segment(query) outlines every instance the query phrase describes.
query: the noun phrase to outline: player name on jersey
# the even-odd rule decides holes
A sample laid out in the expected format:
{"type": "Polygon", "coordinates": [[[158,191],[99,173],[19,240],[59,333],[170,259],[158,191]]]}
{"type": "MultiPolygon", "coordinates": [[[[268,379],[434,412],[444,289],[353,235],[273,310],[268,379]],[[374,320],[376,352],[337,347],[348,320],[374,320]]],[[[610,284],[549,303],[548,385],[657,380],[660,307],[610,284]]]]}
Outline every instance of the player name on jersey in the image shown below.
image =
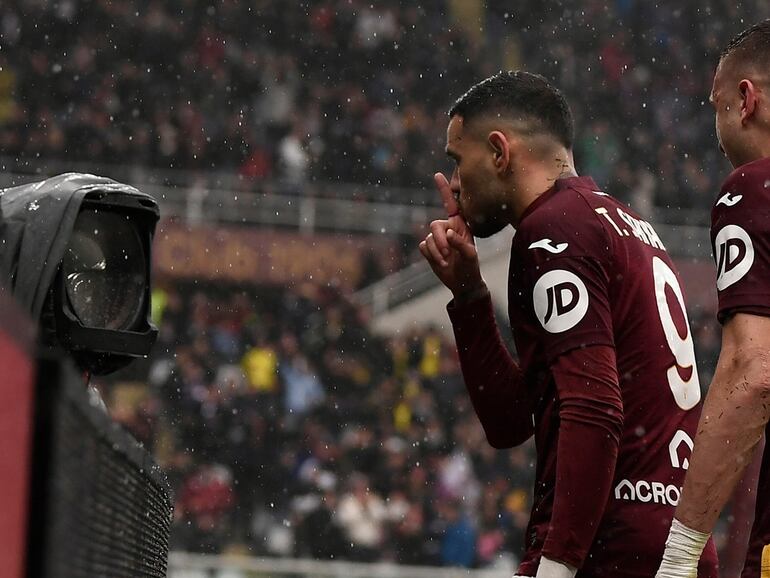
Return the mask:
{"type": "Polygon", "coordinates": [[[665,250],[664,246],[651,224],[646,221],[633,217],[617,206],[615,211],[621,222],[621,226],[618,226],[612,216],[611,211],[604,207],[597,207],[595,210],[597,214],[603,216],[609,223],[614,231],[621,237],[628,237],[632,235],[644,243],[658,249],[665,250]]]}

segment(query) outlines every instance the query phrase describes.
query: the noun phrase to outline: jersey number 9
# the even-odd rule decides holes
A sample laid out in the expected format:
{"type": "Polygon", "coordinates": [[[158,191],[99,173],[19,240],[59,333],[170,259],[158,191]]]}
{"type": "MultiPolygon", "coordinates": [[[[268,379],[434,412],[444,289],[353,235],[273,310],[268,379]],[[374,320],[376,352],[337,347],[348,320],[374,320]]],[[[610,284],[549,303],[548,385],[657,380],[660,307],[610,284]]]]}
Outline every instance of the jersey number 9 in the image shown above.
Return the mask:
{"type": "Polygon", "coordinates": [[[664,261],[657,257],[653,257],[653,272],[657,305],[662,328],[669,348],[675,359],[675,364],[668,368],[666,375],[670,389],[677,404],[681,409],[686,410],[692,409],[700,400],[701,394],[692,335],[685,306],[683,294],[676,276],[672,270],[664,261]],[[685,336],[681,336],[675,324],[666,294],[667,286],[673,291],[684,318],[685,326],[685,336]],[[690,378],[686,380],[681,377],[680,367],[683,371],[692,368],[690,378]]]}

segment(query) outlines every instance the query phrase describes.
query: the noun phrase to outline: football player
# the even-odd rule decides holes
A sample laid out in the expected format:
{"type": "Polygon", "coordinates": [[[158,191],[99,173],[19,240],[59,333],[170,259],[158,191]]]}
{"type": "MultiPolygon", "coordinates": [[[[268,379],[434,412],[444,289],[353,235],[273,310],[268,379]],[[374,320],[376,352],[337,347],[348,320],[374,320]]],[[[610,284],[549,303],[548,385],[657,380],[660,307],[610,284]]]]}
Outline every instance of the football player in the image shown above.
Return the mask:
{"type": "MultiPolygon", "coordinates": [[[[573,120],[564,95],[540,76],[519,71],[499,73],[470,88],[449,111],[446,152],[456,164],[449,182],[441,173],[434,176],[448,216],[433,222],[420,250],[437,276],[454,295],[448,306],[467,390],[491,445],[501,449],[519,445],[534,435],[537,454],[534,498],[526,539],[526,550],[517,575],[541,578],[582,577],[643,578],[655,574],[680,491],[700,410],[700,387],[683,293],[676,269],[657,233],[647,221],[599,188],[589,176],[577,176],[572,158],[573,120]],[[520,360],[516,362],[506,350],[495,323],[491,298],[480,272],[474,237],[489,237],[509,225],[516,229],[511,252],[508,295],[509,316],[520,360]]],[[[698,576],[716,577],[716,552],[710,542],[698,576]]]]}
{"type": "MultiPolygon", "coordinates": [[[[657,577],[664,578],[692,576],[702,549],[719,516],[766,430],[770,414],[770,97],[770,21],[764,21],[746,30],[730,42],[720,59],[715,75],[710,100],[716,110],[716,129],[720,147],[735,168],[726,180],[712,207],[711,238],[717,269],[718,319],[723,326],[721,352],[704,407],[695,442],[695,448],[657,577]]],[[[754,520],[742,578],[770,578],[770,450],[765,449],[760,472],[754,520]]]]}

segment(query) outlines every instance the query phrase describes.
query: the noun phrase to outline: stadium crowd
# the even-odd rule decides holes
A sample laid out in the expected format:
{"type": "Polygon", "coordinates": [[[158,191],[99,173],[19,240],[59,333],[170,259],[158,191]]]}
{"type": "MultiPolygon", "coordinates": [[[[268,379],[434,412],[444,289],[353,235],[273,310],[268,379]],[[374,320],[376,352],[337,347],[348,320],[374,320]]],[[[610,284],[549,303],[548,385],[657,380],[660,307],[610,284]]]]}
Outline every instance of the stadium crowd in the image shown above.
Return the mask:
{"type": "Polygon", "coordinates": [[[344,195],[365,194],[400,202],[437,203],[430,187],[419,188],[441,164],[446,109],[459,90],[499,69],[521,67],[545,74],[565,90],[577,114],[579,170],[644,211],[650,206],[691,207],[712,194],[726,167],[716,147],[707,99],[720,45],[748,22],[770,16],[770,9],[764,0],[662,0],[652,3],[635,0],[561,1],[548,10],[534,0],[511,3],[500,0],[424,0],[420,2],[341,0],[299,2],[289,10],[281,0],[203,2],[196,0],[65,0],[58,2],[11,0],[0,5],[0,146],[6,167],[45,167],[46,160],[133,164],[163,169],[205,170],[238,176],[239,186],[268,191],[275,186],[300,194],[344,195]],[[338,185],[349,182],[382,185],[354,190],[338,185]]]}
{"type": "Polygon", "coordinates": [[[368,333],[362,313],[334,291],[307,284],[295,289],[224,290],[221,286],[193,290],[157,289],[154,296],[161,335],[152,359],[126,371],[104,390],[114,415],[153,451],[171,479],[177,497],[173,548],[202,552],[243,551],[252,553],[469,566],[494,562],[498,553],[519,552],[527,519],[531,467],[528,447],[501,453],[487,445],[464,390],[453,348],[435,329],[383,340],[368,333]]]}
{"type": "MultiPolygon", "coordinates": [[[[154,293],[155,318],[161,330],[153,358],[101,383],[114,416],[151,449],[169,476],[177,498],[172,548],[189,551],[242,553],[472,567],[484,567],[522,551],[533,478],[532,447],[498,451],[488,445],[465,392],[452,340],[431,328],[387,339],[372,336],[366,328],[366,315],[337,292],[308,283],[295,288],[162,285],[154,293]]],[[[709,337],[711,323],[694,323],[702,359],[713,359],[718,342],[709,337]]]]}

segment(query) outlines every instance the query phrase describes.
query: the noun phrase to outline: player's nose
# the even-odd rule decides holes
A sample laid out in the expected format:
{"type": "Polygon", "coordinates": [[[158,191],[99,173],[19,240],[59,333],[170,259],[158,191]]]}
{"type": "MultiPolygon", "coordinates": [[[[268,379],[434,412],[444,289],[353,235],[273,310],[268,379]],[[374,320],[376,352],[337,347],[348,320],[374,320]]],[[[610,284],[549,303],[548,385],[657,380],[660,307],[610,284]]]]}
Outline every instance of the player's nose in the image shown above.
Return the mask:
{"type": "Polygon", "coordinates": [[[460,180],[459,175],[457,169],[455,169],[452,174],[450,182],[450,189],[457,200],[459,198],[460,192],[460,180]]]}

